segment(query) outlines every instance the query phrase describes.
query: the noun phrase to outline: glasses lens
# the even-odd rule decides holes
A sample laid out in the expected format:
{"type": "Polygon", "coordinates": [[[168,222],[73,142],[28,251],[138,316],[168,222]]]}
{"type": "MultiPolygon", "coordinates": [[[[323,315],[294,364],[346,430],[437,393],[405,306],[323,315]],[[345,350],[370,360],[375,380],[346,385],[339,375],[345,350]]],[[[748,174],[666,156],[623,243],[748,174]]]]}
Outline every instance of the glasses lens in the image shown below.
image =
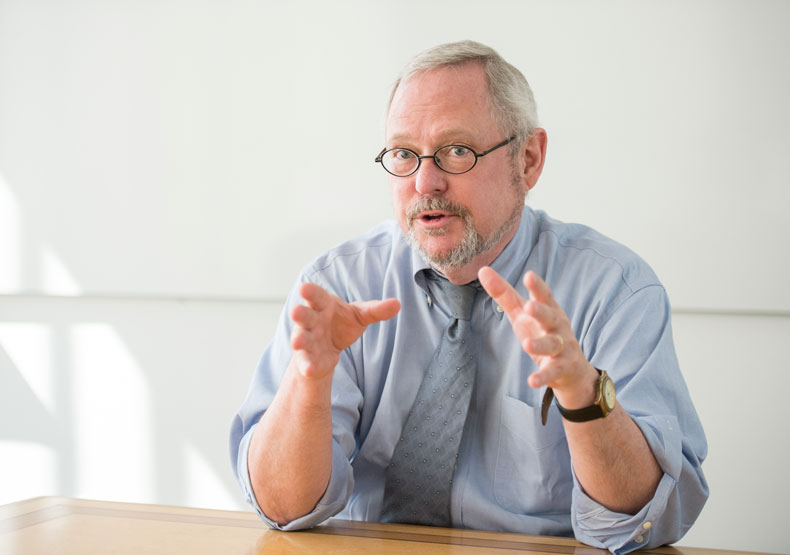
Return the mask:
{"type": "Polygon", "coordinates": [[[411,174],[417,168],[419,161],[417,154],[410,150],[396,148],[385,152],[382,156],[382,163],[387,171],[398,176],[405,176],[411,174]]]}
{"type": "Polygon", "coordinates": [[[474,152],[470,149],[461,145],[447,145],[436,152],[435,159],[437,164],[444,170],[450,173],[464,173],[468,171],[475,165],[476,159],[474,152]]]}

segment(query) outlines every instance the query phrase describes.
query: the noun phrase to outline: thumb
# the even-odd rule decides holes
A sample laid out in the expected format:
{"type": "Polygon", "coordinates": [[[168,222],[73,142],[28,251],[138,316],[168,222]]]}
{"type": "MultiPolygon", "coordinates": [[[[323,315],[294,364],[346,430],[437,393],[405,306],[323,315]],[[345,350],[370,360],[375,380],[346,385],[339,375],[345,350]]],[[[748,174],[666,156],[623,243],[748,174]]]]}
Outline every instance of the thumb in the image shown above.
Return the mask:
{"type": "Polygon", "coordinates": [[[390,319],[398,313],[401,307],[400,303],[397,299],[391,298],[389,299],[357,302],[353,304],[359,321],[362,325],[366,326],[380,321],[390,319]]]}

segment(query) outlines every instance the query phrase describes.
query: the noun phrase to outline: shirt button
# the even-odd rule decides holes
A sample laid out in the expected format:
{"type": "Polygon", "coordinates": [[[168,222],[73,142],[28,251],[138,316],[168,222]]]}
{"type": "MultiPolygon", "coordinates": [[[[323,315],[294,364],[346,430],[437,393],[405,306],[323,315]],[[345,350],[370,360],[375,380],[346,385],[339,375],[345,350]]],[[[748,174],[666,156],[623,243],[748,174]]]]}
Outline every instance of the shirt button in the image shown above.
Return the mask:
{"type": "Polygon", "coordinates": [[[641,535],[637,537],[636,536],[635,541],[638,543],[642,543],[644,541],[644,537],[641,535]]]}
{"type": "Polygon", "coordinates": [[[495,310],[499,313],[505,312],[504,311],[504,310],[500,305],[496,305],[495,310]]]}
{"type": "Polygon", "coordinates": [[[642,528],[645,530],[650,530],[652,526],[652,522],[648,521],[644,523],[643,522],[642,528]]]}
{"type": "Polygon", "coordinates": [[[432,306],[432,300],[430,296],[428,295],[426,295],[426,301],[428,306],[432,306]]]}

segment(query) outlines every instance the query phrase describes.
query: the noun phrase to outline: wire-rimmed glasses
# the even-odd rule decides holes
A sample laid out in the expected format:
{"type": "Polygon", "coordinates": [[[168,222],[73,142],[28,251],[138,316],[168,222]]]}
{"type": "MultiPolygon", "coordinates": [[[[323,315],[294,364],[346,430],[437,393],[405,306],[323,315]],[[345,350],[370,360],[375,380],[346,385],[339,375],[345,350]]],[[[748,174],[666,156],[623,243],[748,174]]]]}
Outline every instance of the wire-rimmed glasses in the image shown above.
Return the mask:
{"type": "Polygon", "coordinates": [[[514,140],[516,136],[512,136],[480,154],[467,146],[458,144],[451,144],[440,147],[431,155],[420,155],[411,149],[399,147],[384,150],[373,160],[381,165],[389,173],[398,177],[406,177],[412,175],[418,170],[423,159],[432,158],[439,169],[451,174],[463,174],[474,168],[478,159],[508,144],[514,140]]]}

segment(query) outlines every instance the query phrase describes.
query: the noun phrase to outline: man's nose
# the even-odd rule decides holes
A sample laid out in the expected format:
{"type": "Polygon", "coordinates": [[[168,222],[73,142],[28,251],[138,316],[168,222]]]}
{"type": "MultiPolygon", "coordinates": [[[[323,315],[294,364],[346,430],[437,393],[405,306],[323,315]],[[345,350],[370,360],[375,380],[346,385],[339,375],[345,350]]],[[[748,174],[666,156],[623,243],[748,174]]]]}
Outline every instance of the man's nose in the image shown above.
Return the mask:
{"type": "Polygon", "coordinates": [[[418,193],[429,196],[444,192],[447,188],[447,173],[440,169],[433,158],[423,158],[421,162],[420,166],[414,175],[415,183],[415,188],[418,193]]]}

